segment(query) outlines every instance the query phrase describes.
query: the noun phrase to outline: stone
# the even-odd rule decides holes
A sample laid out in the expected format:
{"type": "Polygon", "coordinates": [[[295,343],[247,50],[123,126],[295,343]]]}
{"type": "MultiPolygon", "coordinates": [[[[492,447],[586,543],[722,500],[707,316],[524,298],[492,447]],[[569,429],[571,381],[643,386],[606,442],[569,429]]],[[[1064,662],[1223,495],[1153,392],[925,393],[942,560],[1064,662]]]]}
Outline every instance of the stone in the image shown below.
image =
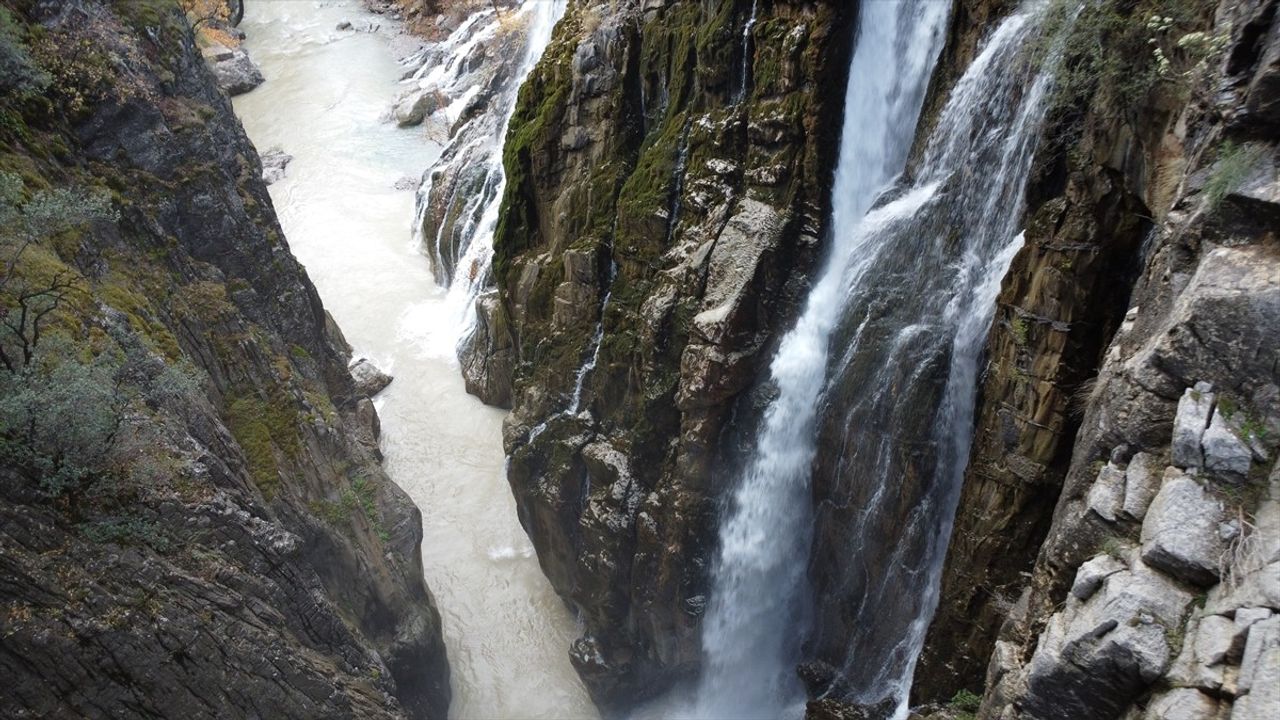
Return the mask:
{"type": "Polygon", "coordinates": [[[1273,720],[1280,715],[1280,614],[1256,623],[1250,628],[1237,688],[1239,694],[1233,707],[1231,720],[1273,720]]]}
{"type": "Polygon", "coordinates": [[[1116,573],[1128,569],[1124,563],[1108,554],[1101,554],[1085,562],[1078,571],[1070,592],[1072,596],[1082,601],[1088,600],[1099,589],[1106,578],[1116,573]]]}
{"type": "Polygon", "coordinates": [[[421,124],[427,116],[431,115],[443,105],[441,92],[433,90],[416,90],[403,96],[396,102],[393,113],[397,123],[400,127],[408,127],[421,124]]]}
{"type": "Polygon", "coordinates": [[[260,70],[245,51],[239,48],[229,50],[223,48],[204,53],[220,88],[230,96],[245,94],[264,82],[264,78],[260,70]]]}
{"type": "Polygon", "coordinates": [[[350,30],[352,27],[352,22],[344,20],[335,25],[335,29],[340,31],[345,30],[350,30]]]}
{"type": "Polygon", "coordinates": [[[376,395],[392,382],[393,378],[381,370],[370,360],[366,358],[360,358],[353,362],[349,367],[357,392],[367,397],[372,397],[376,395]]]}
{"type": "Polygon", "coordinates": [[[1203,434],[1201,441],[1205,469],[1215,475],[1222,475],[1233,480],[1243,480],[1248,474],[1252,461],[1253,454],[1249,445],[1241,438],[1224,417],[1223,413],[1219,409],[1213,413],[1212,420],[1203,434]]]}
{"type": "Polygon", "coordinates": [[[1214,401],[1211,384],[1201,382],[1186,390],[1178,403],[1174,421],[1172,444],[1173,463],[1182,468],[1193,468],[1202,466],[1203,458],[1201,447],[1201,440],[1210,420],[1214,401]]]}
{"type": "Polygon", "coordinates": [[[1106,576],[1100,589],[1083,602],[1070,596],[1064,608],[1050,617],[1027,667],[1027,688],[1021,704],[1030,717],[1056,718],[1107,717],[1118,715],[1136,696],[1139,691],[1162,676],[1172,657],[1165,628],[1181,625],[1183,615],[1193,596],[1164,575],[1134,561],[1131,568],[1106,576]]]}
{"type": "Polygon", "coordinates": [[[269,185],[284,178],[289,164],[294,158],[279,148],[271,148],[262,153],[260,157],[263,167],[263,181],[269,185]]]}
{"type": "Polygon", "coordinates": [[[1089,492],[1087,501],[1090,509],[1109,522],[1115,522],[1124,499],[1125,491],[1125,472],[1109,462],[1101,468],[1095,481],[1089,492]]]}
{"type": "Polygon", "coordinates": [[[1143,561],[1186,582],[1207,586],[1217,581],[1226,546],[1218,531],[1218,525],[1225,520],[1223,506],[1193,479],[1171,467],[1159,492],[1153,501],[1142,526],[1141,536],[1143,561]]]}
{"type": "Polygon", "coordinates": [[[1142,520],[1160,487],[1162,479],[1162,464],[1156,456],[1140,451],[1131,458],[1125,470],[1125,486],[1122,510],[1128,516],[1136,520],[1142,520]]]}
{"type": "Polygon", "coordinates": [[[1142,716],[1142,720],[1215,720],[1218,709],[1217,701],[1199,690],[1191,688],[1176,688],[1153,699],[1142,716]]]}
{"type": "Polygon", "coordinates": [[[1235,641],[1237,631],[1234,620],[1220,615],[1210,615],[1201,619],[1194,637],[1195,653],[1196,658],[1201,662],[1208,665],[1220,664],[1226,662],[1235,641]]]}

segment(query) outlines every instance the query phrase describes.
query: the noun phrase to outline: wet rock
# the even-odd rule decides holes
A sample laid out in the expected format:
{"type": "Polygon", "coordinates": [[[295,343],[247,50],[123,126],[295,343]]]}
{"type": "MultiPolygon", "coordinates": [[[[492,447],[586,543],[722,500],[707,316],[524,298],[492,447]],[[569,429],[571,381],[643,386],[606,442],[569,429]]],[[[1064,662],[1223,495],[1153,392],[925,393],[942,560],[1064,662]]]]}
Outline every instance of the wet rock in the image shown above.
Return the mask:
{"type": "Polygon", "coordinates": [[[1174,420],[1172,451],[1174,464],[1183,468],[1195,468],[1203,465],[1203,456],[1201,448],[1202,437],[1210,421],[1215,395],[1211,392],[1212,385],[1201,382],[1185,391],[1179,402],[1174,420]]]}
{"type": "Polygon", "coordinates": [[[398,125],[402,127],[408,127],[421,124],[425,118],[433,113],[442,106],[442,95],[436,90],[416,90],[405,95],[396,102],[393,113],[398,125]]]}
{"type": "Polygon", "coordinates": [[[381,370],[370,360],[366,358],[359,358],[352,363],[349,369],[355,385],[356,391],[367,397],[375,396],[391,383],[393,378],[381,370]]]}
{"type": "Polygon", "coordinates": [[[294,158],[289,154],[278,148],[270,148],[260,155],[263,168],[263,181],[269,185],[284,178],[286,174],[287,167],[294,158]]]}
{"type": "Polygon", "coordinates": [[[229,95],[234,96],[249,92],[264,82],[264,76],[245,50],[240,48],[230,49],[217,44],[205,50],[204,55],[221,89],[229,95]]]}

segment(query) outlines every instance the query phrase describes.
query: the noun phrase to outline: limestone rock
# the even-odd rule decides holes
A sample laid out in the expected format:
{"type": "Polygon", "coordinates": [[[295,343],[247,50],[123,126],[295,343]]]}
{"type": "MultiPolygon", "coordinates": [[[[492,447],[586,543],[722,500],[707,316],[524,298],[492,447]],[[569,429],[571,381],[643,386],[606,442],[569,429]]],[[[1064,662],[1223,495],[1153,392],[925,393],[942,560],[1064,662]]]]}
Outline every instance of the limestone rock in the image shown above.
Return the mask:
{"type": "Polygon", "coordinates": [[[1218,577],[1226,546],[1219,532],[1219,525],[1225,518],[1221,503],[1209,496],[1201,485],[1186,475],[1175,471],[1167,475],[1144,520],[1141,533],[1143,561],[1187,582],[1210,586],[1218,577]]]}
{"type": "Polygon", "coordinates": [[[271,148],[262,153],[260,157],[263,167],[263,181],[269,185],[284,178],[289,164],[294,158],[289,154],[278,148],[271,148]]]}
{"type": "Polygon", "coordinates": [[[1164,628],[1180,624],[1192,595],[1160,573],[1146,567],[1134,557],[1130,568],[1106,576],[1100,589],[1083,602],[1072,594],[1063,610],[1050,618],[1028,665],[1027,690],[1021,704],[1032,717],[1050,719],[1113,716],[1125,708],[1141,689],[1161,676],[1172,659],[1164,628]]]}
{"type": "Polygon", "coordinates": [[[1219,707],[1218,702],[1208,695],[1196,689],[1190,688],[1178,688],[1157,696],[1148,706],[1141,720],[1216,720],[1219,707]]]}
{"type": "Polygon", "coordinates": [[[1211,473],[1225,476],[1232,479],[1241,480],[1248,474],[1252,461],[1253,454],[1249,445],[1240,438],[1235,430],[1230,427],[1219,408],[1214,414],[1209,426],[1204,432],[1201,440],[1205,469],[1211,473]]]}
{"type": "Polygon", "coordinates": [[[1126,473],[1109,462],[1102,467],[1089,493],[1087,502],[1090,509],[1109,522],[1114,522],[1124,502],[1126,490],[1126,473]]]}
{"type": "Polygon", "coordinates": [[[1211,384],[1201,382],[1186,390],[1178,403],[1174,423],[1172,451],[1174,464],[1183,468],[1193,468],[1202,466],[1204,461],[1200,442],[1209,424],[1214,401],[1211,384]]]}
{"type": "Polygon", "coordinates": [[[407,127],[421,124],[425,118],[435,112],[442,104],[442,97],[438,91],[421,89],[406,94],[397,101],[393,110],[393,114],[399,126],[407,127]]]}
{"type": "Polygon", "coordinates": [[[1238,691],[1242,696],[1237,698],[1233,707],[1232,720],[1273,720],[1280,711],[1280,615],[1254,624],[1250,629],[1240,672],[1238,691]]]}
{"type": "Polygon", "coordinates": [[[1107,577],[1128,569],[1124,563],[1108,554],[1103,554],[1095,557],[1083,564],[1077,573],[1075,581],[1071,589],[1071,595],[1081,601],[1086,601],[1100,588],[1107,577]]]}
{"type": "Polygon", "coordinates": [[[1122,509],[1126,515],[1136,520],[1142,520],[1161,485],[1163,472],[1162,465],[1156,457],[1148,453],[1138,452],[1131,458],[1125,470],[1125,489],[1122,509]]]}
{"type": "Polygon", "coordinates": [[[231,97],[249,92],[265,81],[263,75],[246,51],[240,48],[228,49],[222,46],[214,46],[204,51],[207,60],[220,88],[231,97]]]}
{"type": "Polygon", "coordinates": [[[358,392],[367,397],[375,396],[391,383],[393,378],[381,370],[370,360],[366,358],[359,358],[351,364],[349,369],[358,392]]]}

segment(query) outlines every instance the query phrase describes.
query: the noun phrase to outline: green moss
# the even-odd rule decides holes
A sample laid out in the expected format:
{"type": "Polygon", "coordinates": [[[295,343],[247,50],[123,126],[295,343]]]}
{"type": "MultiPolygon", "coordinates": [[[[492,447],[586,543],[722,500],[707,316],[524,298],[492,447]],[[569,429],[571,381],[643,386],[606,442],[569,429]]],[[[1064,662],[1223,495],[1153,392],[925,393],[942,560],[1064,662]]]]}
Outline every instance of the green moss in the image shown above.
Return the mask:
{"type": "Polygon", "coordinates": [[[280,392],[266,400],[251,394],[232,399],[227,408],[226,417],[229,429],[244,453],[250,473],[258,487],[269,500],[280,490],[281,460],[295,460],[301,452],[301,444],[298,431],[298,413],[292,402],[280,392]]]}

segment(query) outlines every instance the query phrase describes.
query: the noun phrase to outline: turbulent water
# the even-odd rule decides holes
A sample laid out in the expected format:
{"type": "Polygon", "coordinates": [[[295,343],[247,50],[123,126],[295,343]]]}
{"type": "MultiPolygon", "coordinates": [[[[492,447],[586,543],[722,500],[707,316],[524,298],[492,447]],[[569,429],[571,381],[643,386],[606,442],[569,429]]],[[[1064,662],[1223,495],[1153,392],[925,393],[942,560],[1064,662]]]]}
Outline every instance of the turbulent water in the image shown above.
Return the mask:
{"type": "Polygon", "coordinates": [[[551,40],[553,27],[566,10],[566,0],[526,0],[518,9],[499,18],[482,11],[451,34],[441,47],[449,55],[444,63],[433,63],[430,52],[421,58],[428,61],[413,78],[422,89],[436,91],[453,100],[445,114],[449,123],[458,122],[457,112],[480,93],[493,93],[487,102],[490,110],[463,121],[454,131],[447,147],[438,162],[428,169],[418,195],[418,228],[431,230],[431,223],[424,222],[434,203],[449,209],[444,214],[458,217],[453,223],[441,222],[421,241],[432,258],[436,281],[448,289],[442,319],[433,332],[434,341],[442,348],[454,348],[471,334],[476,322],[475,303],[480,294],[492,289],[491,266],[494,236],[506,180],[502,162],[507,126],[515,106],[515,95],[551,40]],[[490,68],[495,61],[471,56],[475,53],[518,53],[516,61],[498,71],[510,75],[495,82],[483,70],[490,68]],[[502,39],[516,27],[521,28],[520,42],[511,43],[502,39]],[[434,186],[438,179],[449,183],[447,189],[434,186]]]}
{"type": "Polygon", "coordinates": [[[819,463],[830,483],[816,525],[827,554],[814,566],[844,568],[837,578],[828,573],[814,579],[824,615],[818,618],[817,628],[840,627],[842,665],[834,693],[866,703],[893,700],[903,718],[912,674],[937,600],[938,584],[970,444],[980,355],[993,315],[1000,282],[1021,243],[1025,186],[1042,117],[1048,79],[1029,72],[1022,50],[1035,35],[1035,12],[1018,12],[999,25],[952,92],[940,116],[912,182],[868,215],[857,231],[859,248],[841,280],[840,324],[832,335],[833,361],[822,404],[819,439],[829,456],[819,463]]]}
{"type": "Polygon", "coordinates": [[[419,130],[401,130],[382,119],[406,69],[396,62],[388,22],[366,13],[354,2],[253,2],[246,5],[247,46],[267,77],[267,83],[234,103],[250,136],[261,150],[276,145],[295,156],[285,179],[271,186],[271,194],[293,251],[304,262],[322,297],[358,352],[372,357],[397,378],[379,399],[387,470],[423,510],[425,531],[422,551],[427,581],[440,603],[452,674],[454,718],[543,718],[594,717],[596,713],[564,651],[576,633],[573,621],[539,570],[531,545],[518,523],[513,499],[505,480],[500,427],[502,415],[466,395],[450,348],[442,354],[428,336],[447,311],[444,293],[435,289],[430,263],[411,239],[414,193],[393,188],[404,176],[417,176],[442,150],[419,130]],[[345,19],[358,29],[381,23],[380,32],[336,31],[334,26],[345,19]]]}
{"type": "MultiPolygon", "coordinates": [[[[816,448],[813,440],[816,406],[826,375],[829,337],[842,315],[850,284],[870,251],[868,234],[858,229],[869,207],[904,166],[930,74],[941,46],[948,4],[925,0],[866,3],[862,10],[846,94],[845,118],[833,200],[833,246],[830,257],[795,328],[784,339],[769,369],[779,394],[765,413],[764,424],[721,529],[721,550],[714,572],[711,603],[704,625],[704,673],[698,693],[697,714],[703,717],[775,718],[802,714],[803,694],[794,671],[804,597],[805,567],[811,521],[808,480],[816,448]]],[[[882,217],[865,224],[889,221],[882,217]]]]}

